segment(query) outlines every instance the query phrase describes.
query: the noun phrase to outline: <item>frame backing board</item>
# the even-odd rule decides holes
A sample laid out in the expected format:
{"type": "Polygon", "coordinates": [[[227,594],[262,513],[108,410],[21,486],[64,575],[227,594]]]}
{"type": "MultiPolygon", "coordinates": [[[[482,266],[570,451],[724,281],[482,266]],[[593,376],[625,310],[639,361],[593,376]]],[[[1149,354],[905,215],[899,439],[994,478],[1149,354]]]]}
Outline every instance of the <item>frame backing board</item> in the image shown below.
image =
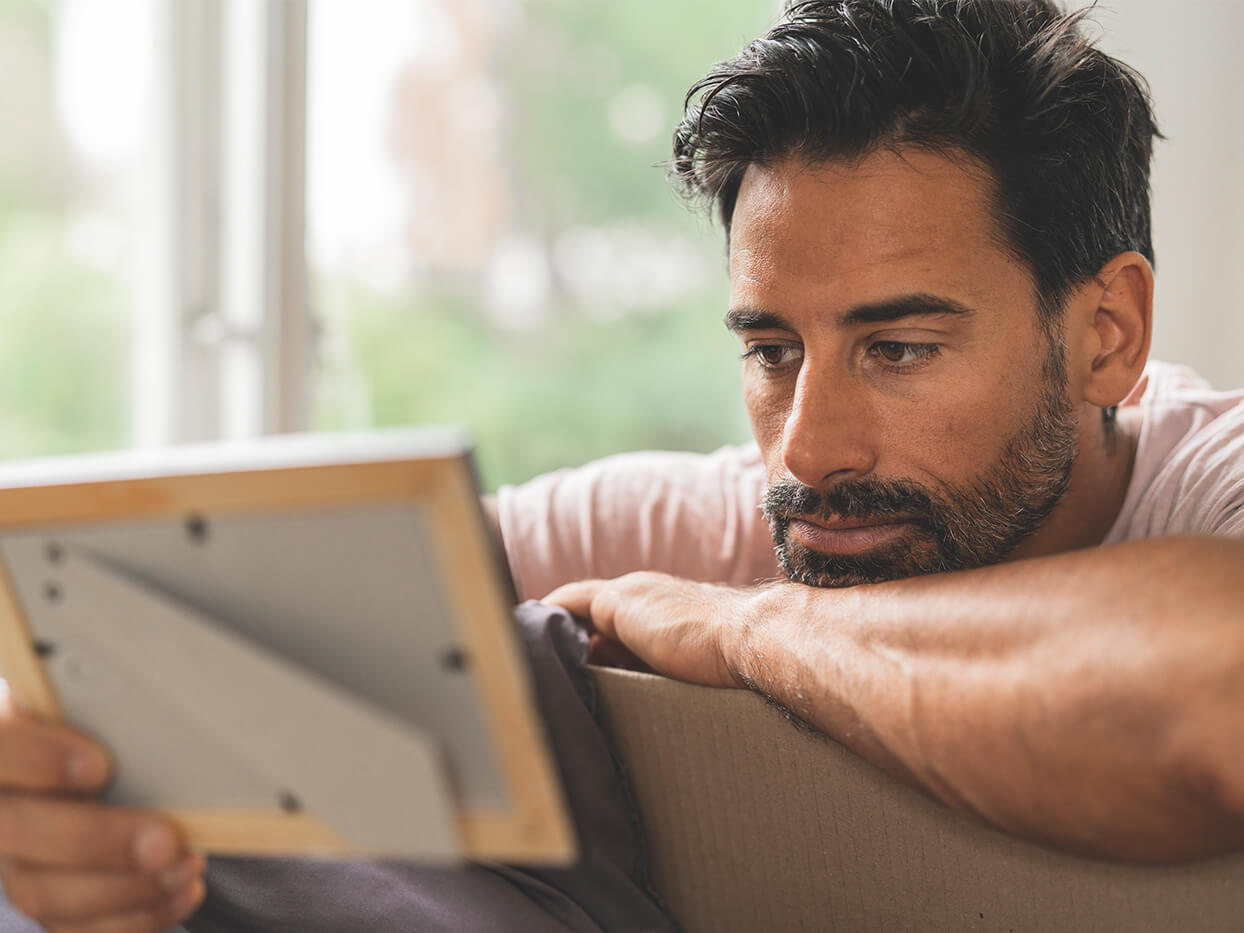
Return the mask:
{"type": "Polygon", "coordinates": [[[16,703],[39,715],[71,721],[104,740],[119,762],[109,800],[168,811],[201,849],[239,853],[367,854],[442,859],[458,856],[558,863],[573,855],[573,838],[512,629],[509,595],[481,513],[465,443],[449,432],[405,432],[354,437],[286,437],[236,445],[41,461],[0,469],[0,661],[16,703]]]}

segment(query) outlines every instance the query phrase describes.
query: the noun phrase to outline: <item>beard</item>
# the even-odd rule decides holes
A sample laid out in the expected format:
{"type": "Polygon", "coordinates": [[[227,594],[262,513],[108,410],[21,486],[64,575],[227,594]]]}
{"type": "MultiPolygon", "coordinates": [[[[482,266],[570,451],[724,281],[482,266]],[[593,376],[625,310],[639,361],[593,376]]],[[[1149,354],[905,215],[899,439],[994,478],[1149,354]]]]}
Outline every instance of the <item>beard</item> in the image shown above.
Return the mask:
{"type": "Polygon", "coordinates": [[[773,537],[778,561],[791,581],[819,587],[842,587],[982,566],[1002,561],[1046,520],[1067,488],[1076,454],[1076,419],[1066,394],[1060,355],[1046,361],[1043,391],[1033,418],[1006,443],[998,459],[981,476],[965,484],[936,490],[905,480],[863,479],[844,482],[822,491],[788,479],[770,483],[762,507],[773,537]],[[805,517],[815,520],[862,519],[885,523],[908,522],[907,530],[895,540],[861,554],[829,554],[808,548],[790,537],[791,521],[805,517]]]}

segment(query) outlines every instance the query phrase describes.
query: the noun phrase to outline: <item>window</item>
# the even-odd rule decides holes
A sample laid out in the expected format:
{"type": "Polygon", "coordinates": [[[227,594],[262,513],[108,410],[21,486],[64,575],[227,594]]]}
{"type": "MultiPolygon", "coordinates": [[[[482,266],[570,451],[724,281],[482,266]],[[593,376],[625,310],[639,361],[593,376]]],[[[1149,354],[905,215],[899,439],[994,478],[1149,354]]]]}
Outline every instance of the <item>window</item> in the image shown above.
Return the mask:
{"type": "Polygon", "coordinates": [[[131,343],[134,317],[143,295],[142,256],[152,210],[142,186],[154,115],[143,89],[150,85],[152,10],[145,0],[58,0],[10,0],[0,5],[0,103],[6,130],[0,136],[0,400],[0,457],[7,458],[125,446],[132,431],[131,343]]]}
{"type": "MultiPolygon", "coordinates": [[[[0,418],[0,458],[246,436],[261,432],[463,422],[478,441],[483,478],[489,488],[617,450],[659,447],[703,450],[746,438],[733,341],[721,325],[727,294],[721,233],[667,190],[661,169],[683,92],[714,61],[730,56],[776,18],[780,0],[371,0],[362,6],[315,0],[0,0],[0,418]]],[[[1241,381],[1232,336],[1244,333],[1230,278],[1203,272],[1230,268],[1242,226],[1228,208],[1241,184],[1231,173],[1195,171],[1210,152],[1222,166],[1239,162],[1238,115],[1225,106],[1236,70],[1183,68],[1189,60],[1229,60],[1205,51],[1234,33],[1140,11],[1104,24],[1153,82],[1170,128],[1155,164],[1155,228],[1164,290],[1154,355],[1189,362],[1224,387],[1241,381]]]]}
{"type": "Polygon", "coordinates": [[[504,4],[479,0],[432,0],[368,5],[368,16],[331,0],[310,0],[308,60],[308,237],[312,303],[323,328],[312,383],[312,420],[320,429],[435,421],[465,423],[476,437],[485,485],[494,486],[619,450],[656,447],[705,450],[745,438],[734,342],[720,325],[726,306],[724,248],[705,220],[690,213],[665,185],[661,168],[685,90],[710,62],[729,56],[773,19],[773,0],[723,4],[633,0],[625,4],[551,0],[504,4]]]}

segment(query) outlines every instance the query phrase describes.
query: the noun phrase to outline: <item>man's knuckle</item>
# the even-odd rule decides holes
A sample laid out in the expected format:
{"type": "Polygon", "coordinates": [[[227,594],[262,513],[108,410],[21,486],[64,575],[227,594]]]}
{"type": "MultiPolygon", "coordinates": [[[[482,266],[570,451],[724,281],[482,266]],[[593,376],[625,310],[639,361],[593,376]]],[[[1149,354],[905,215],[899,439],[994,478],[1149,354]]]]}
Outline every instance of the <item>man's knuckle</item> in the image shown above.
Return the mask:
{"type": "Polygon", "coordinates": [[[42,880],[27,872],[14,871],[4,877],[4,890],[6,896],[15,909],[25,915],[37,920],[44,916],[49,911],[49,898],[42,880]]]}
{"type": "Polygon", "coordinates": [[[75,803],[63,813],[57,823],[54,837],[49,838],[48,850],[55,851],[58,861],[62,859],[79,867],[122,871],[131,869],[134,861],[129,841],[133,834],[133,820],[125,811],[91,803],[75,803]]]}
{"type": "Polygon", "coordinates": [[[158,933],[175,925],[183,919],[178,913],[175,904],[167,900],[145,908],[141,914],[145,925],[142,929],[151,933],[158,933]]]}
{"type": "Polygon", "coordinates": [[[25,814],[28,803],[21,799],[10,796],[0,795],[0,853],[20,855],[25,839],[24,827],[28,824],[25,814]]]}
{"type": "Polygon", "coordinates": [[[5,783],[52,790],[66,788],[68,779],[65,750],[49,732],[49,727],[26,722],[0,724],[0,773],[5,783]]]}

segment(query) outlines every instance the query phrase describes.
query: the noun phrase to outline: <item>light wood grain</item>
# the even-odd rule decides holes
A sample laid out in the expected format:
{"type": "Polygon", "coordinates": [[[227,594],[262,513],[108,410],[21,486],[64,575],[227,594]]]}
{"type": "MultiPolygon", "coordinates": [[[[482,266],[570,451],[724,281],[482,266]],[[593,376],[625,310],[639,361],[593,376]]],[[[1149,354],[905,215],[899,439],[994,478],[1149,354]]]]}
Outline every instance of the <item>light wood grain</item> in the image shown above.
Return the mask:
{"type": "Polygon", "coordinates": [[[437,529],[436,540],[455,616],[461,620],[473,677],[484,701],[488,724],[506,781],[513,810],[513,818],[499,818],[497,814],[464,814],[458,828],[470,851],[488,852],[494,859],[512,859],[519,853],[539,850],[555,861],[571,858],[575,845],[549,754],[532,755],[531,748],[545,748],[526,671],[510,631],[512,622],[473,484],[462,469],[441,468],[429,508],[437,529]],[[463,517],[478,515],[477,521],[463,521],[463,517]]]}
{"type": "Polygon", "coordinates": [[[4,564],[0,560],[0,667],[7,682],[10,694],[15,704],[24,711],[44,719],[58,721],[61,717],[61,707],[45,670],[33,648],[33,641],[15,589],[4,564]]]}
{"type": "MultiPolygon", "coordinates": [[[[0,489],[0,533],[61,525],[228,513],[262,514],[320,507],[402,501],[417,501],[433,518],[442,570],[503,775],[507,808],[458,811],[457,823],[465,857],[560,864],[573,857],[575,845],[555,771],[535,710],[526,668],[516,646],[508,605],[465,457],[439,458],[226,472],[0,489]]],[[[191,845],[204,851],[240,854],[361,854],[312,814],[273,810],[174,809],[165,810],[184,830],[191,845]]],[[[60,709],[50,681],[32,646],[26,621],[12,586],[0,565],[0,662],[16,703],[49,719],[60,719],[60,709]]]]}
{"type": "Polygon", "coordinates": [[[304,812],[291,814],[277,809],[170,809],[163,811],[182,830],[191,846],[197,850],[218,854],[282,856],[286,855],[348,856],[363,854],[314,815],[304,812]]]}

